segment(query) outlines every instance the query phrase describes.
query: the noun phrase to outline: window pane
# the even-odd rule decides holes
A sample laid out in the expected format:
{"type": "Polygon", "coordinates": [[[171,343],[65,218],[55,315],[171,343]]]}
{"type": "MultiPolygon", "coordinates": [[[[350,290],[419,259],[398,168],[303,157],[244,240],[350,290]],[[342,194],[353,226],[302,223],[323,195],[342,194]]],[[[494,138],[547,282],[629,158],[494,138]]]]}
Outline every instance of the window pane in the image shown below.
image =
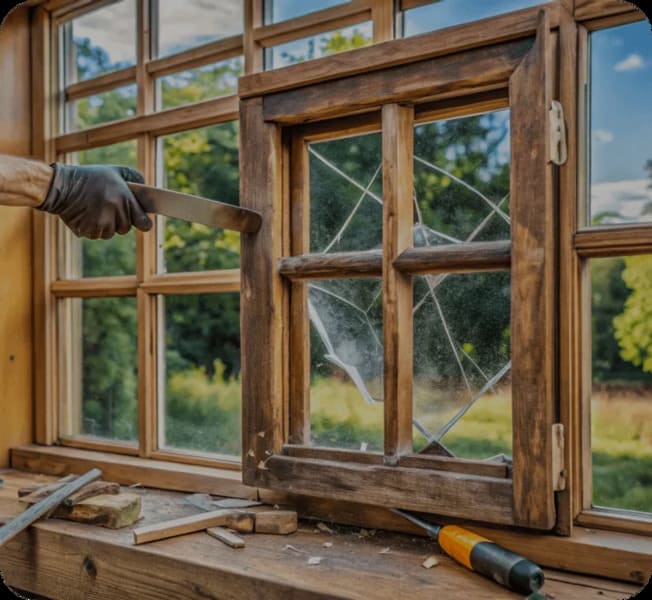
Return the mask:
{"type": "Polygon", "coordinates": [[[136,61],[136,2],[132,0],[121,0],[88,13],[65,24],[62,30],[64,36],[65,76],[67,84],[88,79],[109,72],[134,65],[136,61]]]}
{"type": "Polygon", "coordinates": [[[403,18],[404,36],[409,36],[460,24],[482,19],[536,5],[541,4],[546,0],[492,0],[491,2],[474,0],[439,0],[429,4],[405,11],[403,18]]]}
{"type": "Polygon", "coordinates": [[[237,92],[238,77],[243,73],[243,60],[241,56],[233,59],[219,62],[214,64],[161,77],[158,81],[157,92],[158,109],[167,109],[217,97],[233,94],[237,92]]]}
{"type": "Polygon", "coordinates": [[[511,455],[512,437],[510,334],[510,274],[506,272],[465,275],[450,274],[419,276],[414,278],[414,383],[413,391],[414,443],[416,451],[435,454],[442,453],[441,444],[453,455],[463,458],[485,459],[502,454],[511,455]]]}
{"type": "Polygon", "coordinates": [[[473,241],[510,240],[509,194],[510,178],[510,141],[509,110],[484,114],[429,123],[415,127],[414,157],[415,213],[414,243],[418,246],[456,243],[473,241]]]}
{"type": "Polygon", "coordinates": [[[309,144],[310,170],[310,252],[328,252],[366,250],[382,246],[382,161],[381,134],[376,133],[365,135],[309,144]]]}
{"type": "Polygon", "coordinates": [[[306,14],[339,5],[347,3],[347,0],[311,0],[309,3],[304,0],[265,0],[265,23],[268,24],[286,20],[306,14]]]}
{"type": "MultiPolygon", "coordinates": [[[[126,235],[116,235],[109,240],[95,240],[74,238],[73,242],[71,262],[75,265],[72,273],[68,273],[68,277],[93,277],[131,274],[135,273],[136,241],[135,231],[133,227],[126,235]]],[[[95,165],[100,164],[126,166],[137,169],[137,149],[135,140],[129,141],[77,152],[69,157],[69,162],[81,165],[95,165]]]]}
{"type": "Polygon", "coordinates": [[[325,33],[310,37],[285,43],[266,50],[265,65],[266,69],[278,68],[362,47],[370,45],[373,40],[373,26],[371,22],[366,22],[341,29],[337,31],[325,33]]]}
{"type": "Polygon", "coordinates": [[[159,306],[164,317],[165,363],[165,387],[163,391],[164,430],[160,432],[162,447],[222,454],[239,457],[241,453],[241,410],[239,293],[161,296],[159,306]]]}
{"type": "Polygon", "coordinates": [[[598,506],[652,512],[652,303],[652,255],[596,259],[590,260],[592,292],[592,378],[591,412],[593,485],[593,503],[598,506]]]}
{"type": "Polygon", "coordinates": [[[135,116],[137,109],[137,90],[136,85],[130,85],[96,95],[87,97],[68,103],[67,102],[66,127],[67,132],[75,131],[129,117],[135,116]]]}
{"type": "Polygon", "coordinates": [[[62,339],[68,341],[62,345],[60,359],[63,363],[62,392],[63,403],[62,420],[62,432],[64,436],[89,436],[112,440],[136,441],[138,437],[137,384],[137,306],[135,298],[105,298],[83,299],[76,298],[60,301],[60,323],[62,339]]]}
{"type": "Polygon", "coordinates": [[[652,95],[652,41],[649,22],[643,21],[591,33],[591,64],[590,107],[591,113],[590,204],[589,217],[591,225],[599,225],[632,222],[652,221],[652,117],[652,106],[649,99],[652,95]]]}
{"type": "Polygon", "coordinates": [[[159,27],[158,34],[158,56],[162,57],[217,40],[241,34],[243,30],[243,0],[221,0],[217,2],[210,0],[158,0],[159,27]]]}
{"type": "Polygon", "coordinates": [[[374,451],[383,451],[383,396],[382,285],[380,279],[357,279],[353,280],[330,280],[311,283],[309,287],[309,312],[311,324],[311,379],[310,384],[311,440],[312,445],[374,451]]]}
{"type": "MultiPolygon", "coordinates": [[[[163,167],[161,185],[172,190],[193,194],[235,205],[239,204],[239,170],[238,165],[239,145],[239,125],[237,121],[161,137],[159,147],[162,154],[163,167]]],[[[192,271],[235,268],[239,267],[239,233],[186,222],[178,219],[166,219],[162,247],[165,269],[169,272],[192,271]]]]}

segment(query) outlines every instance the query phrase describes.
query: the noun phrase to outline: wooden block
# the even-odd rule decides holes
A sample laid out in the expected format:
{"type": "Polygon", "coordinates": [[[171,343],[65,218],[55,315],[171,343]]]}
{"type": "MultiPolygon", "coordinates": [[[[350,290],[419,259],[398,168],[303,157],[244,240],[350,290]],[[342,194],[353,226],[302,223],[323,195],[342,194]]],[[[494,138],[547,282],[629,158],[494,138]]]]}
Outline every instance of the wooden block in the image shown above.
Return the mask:
{"type": "Polygon", "coordinates": [[[76,502],[73,506],[69,507],[62,505],[55,510],[51,517],[97,525],[113,529],[119,529],[133,524],[140,518],[141,510],[141,496],[136,494],[121,493],[119,494],[101,494],[76,502]]]}
{"type": "Polygon", "coordinates": [[[219,540],[231,548],[242,548],[246,546],[244,540],[227,529],[223,527],[213,527],[205,530],[211,536],[219,540]]]}
{"type": "Polygon", "coordinates": [[[255,521],[255,513],[247,511],[233,511],[232,517],[230,516],[224,526],[241,533],[250,533],[254,531],[255,521]]]}
{"type": "Polygon", "coordinates": [[[296,532],[298,527],[297,513],[294,511],[278,510],[272,511],[262,511],[256,513],[255,524],[255,533],[279,534],[284,535],[296,532]]]}
{"type": "Polygon", "coordinates": [[[116,495],[120,493],[120,485],[114,482],[96,481],[89,484],[65,500],[63,504],[67,507],[71,507],[76,504],[86,499],[92,498],[101,495],[116,495]]]}
{"type": "Polygon", "coordinates": [[[240,520],[240,511],[224,509],[199,514],[138,528],[133,531],[134,539],[134,544],[139,544],[163,539],[204,530],[211,527],[220,526],[224,526],[237,529],[232,525],[240,520]]]}

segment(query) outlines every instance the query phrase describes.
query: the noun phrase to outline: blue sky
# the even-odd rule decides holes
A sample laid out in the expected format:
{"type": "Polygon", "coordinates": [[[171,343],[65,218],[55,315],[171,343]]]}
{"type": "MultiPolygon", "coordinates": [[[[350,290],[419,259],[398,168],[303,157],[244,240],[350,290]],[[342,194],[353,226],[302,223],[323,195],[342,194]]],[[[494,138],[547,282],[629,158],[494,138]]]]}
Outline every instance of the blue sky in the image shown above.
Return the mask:
{"type": "Polygon", "coordinates": [[[652,160],[652,35],[649,22],[644,21],[591,33],[591,43],[590,105],[591,109],[591,152],[592,214],[606,210],[613,210],[621,213],[626,220],[642,220],[639,213],[647,202],[652,202],[652,190],[647,187],[651,182],[644,168],[647,160],[652,160]]]}

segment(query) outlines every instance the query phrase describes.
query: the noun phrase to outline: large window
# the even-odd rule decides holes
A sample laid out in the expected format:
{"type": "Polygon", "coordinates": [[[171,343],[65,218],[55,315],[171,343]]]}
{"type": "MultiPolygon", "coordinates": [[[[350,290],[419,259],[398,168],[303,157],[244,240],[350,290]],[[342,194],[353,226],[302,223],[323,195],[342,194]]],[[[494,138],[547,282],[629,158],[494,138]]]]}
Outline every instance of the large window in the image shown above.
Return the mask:
{"type": "Polygon", "coordinates": [[[42,61],[44,90],[34,85],[35,97],[52,108],[43,124],[43,158],[82,165],[108,163],[137,167],[152,184],[262,211],[261,233],[248,236],[158,216],[152,233],[133,232],[107,241],[78,240],[54,218],[38,213],[35,267],[45,300],[37,305],[37,362],[45,367],[37,383],[37,441],[241,470],[247,484],[294,492],[568,532],[574,525],[651,532],[651,395],[649,283],[652,242],[650,71],[652,60],[649,26],[628,3],[591,0],[399,0],[232,0],[220,2],[162,0],[62,1],[38,9],[53,36],[42,61]]]}

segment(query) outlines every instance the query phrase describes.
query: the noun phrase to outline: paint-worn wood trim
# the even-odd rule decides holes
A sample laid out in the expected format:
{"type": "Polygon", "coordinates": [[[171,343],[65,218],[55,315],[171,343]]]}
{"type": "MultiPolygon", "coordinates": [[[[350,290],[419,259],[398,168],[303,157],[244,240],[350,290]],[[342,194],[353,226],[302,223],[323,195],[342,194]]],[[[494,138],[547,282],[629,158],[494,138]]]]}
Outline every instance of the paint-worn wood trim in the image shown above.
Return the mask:
{"type": "Polygon", "coordinates": [[[259,211],[262,217],[262,225],[257,234],[241,234],[241,327],[243,478],[246,484],[256,483],[259,469],[269,455],[279,451],[284,440],[285,408],[287,407],[284,382],[285,366],[283,307],[286,302],[287,286],[274,267],[283,253],[283,214],[284,210],[283,185],[282,142],[280,128],[276,125],[265,123],[262,112],[263,108],[261,98],[242,101],[240,118],[241,136],[240,192],[241,206],[259,211]]]}
{"type": "Polygon", "coordinates": [[[584,229],[577,231],[574,236],[574,246],[580,257],[587,258],[652,253],[652,225],[640,224],[626,225],[602,226],[584,229]]]}
{"type": "Polygon", "coordinates": [[[514,524],[512,506],[512,480],[439,471],[337,462],[274,455],[265,460],[259,471],[258,478],[264,487],[313,496],[325,496],[337,500],[352,500],[377,506],[394,507],[471,519],[480,519],[506,525],[514,524]]]}
{"type": "Polygon", "coordinates": [[[102,469],[104,479],[126,485],[139,484],[154,488],[192,493],[215,493],[219,490],[220,495],[252,499],[257,499],[256,489],[242,484],[240,474],[235,471],[184,464],[177,464],[165,461],[135,456],[124,456],[113,453],[94,451],[69,447],[52,447],[32,445],[13,448],[11,454],[11,463],[13,468],[25,471],[54,475],[86,472],[91,466],[102,469]]]}
{"type": "MultiPolygon", "coordinates": [[[[386,103],[401,102],[411,103],[442,98],[458,97],[498,88],[503,88],[514,70],[531,47],[531,40],[517,40],[481,49],[475,49],[448,56],[442,56],[380,71],[376,71],[287,91],[270,94],[264,97],[264,120],[286,124],[293,124],[345,115],[372,109],[386,103]]],[[[393,48],[387,52],[394,54],[393,48]]]]}
{"type": "Polygon", "coordinates": [[[132,139],[140,134],[148,133],[154,136],[167,134],[238,119],[238,98],[233,95],[200,102],[151,114],[129,118],[98,126],[78,132],[62,135],[55,139],[56,150],[58,154],[63,154],[132,139]]]}
{"type": "Polygon", "coordinates": [[[535,46],[510,78],[511,133],[511,176],[512,270],[511,334],[512,354],[512,380],[514,516],[516,524],[549,530],[555,523],[552,463],[552,427],[555,408],[557,363],[556,270],[555,241],[556,212],[550,151],[548,111],[551,105],[551,45],[547,11],[541,10],[535,46]]]}
{"type": "MultiPolygon", "coordinates": [[[[263,95],[382,69],[481,47],[535,36],[539,7],[533,7],[511,13],[401,40],[394,40],[391,45],[380,44],[287,67],[280,70],[252,74],[239,79],[239,93],[241,98],[263,95]]],[[[551,27],[557,27],[559,12],[557,4],[553,3],[549,7],[551,27]]]]}

